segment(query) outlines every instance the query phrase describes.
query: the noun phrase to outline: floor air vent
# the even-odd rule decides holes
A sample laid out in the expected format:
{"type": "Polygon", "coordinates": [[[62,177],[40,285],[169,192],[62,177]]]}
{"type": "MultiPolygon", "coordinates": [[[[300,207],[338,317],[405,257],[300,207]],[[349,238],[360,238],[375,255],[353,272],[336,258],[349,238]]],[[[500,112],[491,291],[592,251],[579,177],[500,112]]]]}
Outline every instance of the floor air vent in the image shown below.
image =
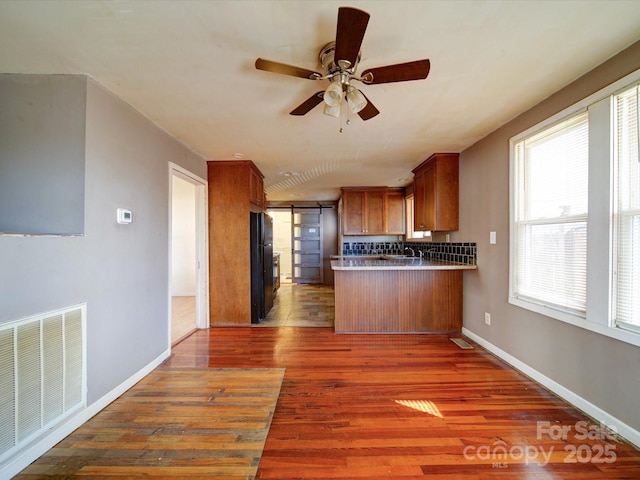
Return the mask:
{"type": "Polygon", "coordinates": [[[85,404],[86,385],[84,343],[85,306],[81,305],[0,325],[0,463],[54,424],[85,404]]]}
{"type": "Polygon", "coordinates": [[[473,349],[474,347],[464,340],[460,338],[450,338],[450,340],[463,349],[473,349]]]}

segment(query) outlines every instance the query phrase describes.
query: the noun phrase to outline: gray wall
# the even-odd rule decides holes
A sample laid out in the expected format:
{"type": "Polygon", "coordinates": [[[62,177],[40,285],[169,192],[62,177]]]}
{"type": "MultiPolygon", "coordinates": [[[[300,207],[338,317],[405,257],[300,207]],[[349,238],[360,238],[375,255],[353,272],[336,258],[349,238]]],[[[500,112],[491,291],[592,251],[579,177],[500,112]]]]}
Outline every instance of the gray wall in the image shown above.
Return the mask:
{"type": "MultiPolygon", "coordinates": [[[[206,162],[157,127],[131,107],[115,97],[95,82],[85,78],[77,88],[86,89],[86,123],[84,229],[84,237],[22,237],[0,236],[0,323],[80,303],[87,302],[87,340],[88,404],[92,403],[145,367],[168,349],[169,191],[169,162],[173,162],[206,179],[206,162]],[[133,223],[129,225],[116,224],[116,210],[119,206],[133,211],[133,223]]],[[[61,120],[65,118],[66,110],[61,105],[56,112],[61,120]]],[[[57,147],[49,137],[41,148],[57,147]]],[[[38,143],[43,140],[34,132],[32,142],[38,143]]]]}
{"type": "Polygon", "coordinates": [[[42,234],[82,234],[84,230],[84,177],[85,143],[86,81],[84,76],[0,74],[0,232],[7,233],[42,234]]]}
{"type": "Polygon", "coordinates": [[[640,431],[640,410],[636,404],[640,394],[640,348],[508,304],[509,257],[509,138],[519,133],[597,91],[640,67],[640,41],[604,64],[504,126],[462,153],[460,163],[460,231],[452,235],[452,241],[475,241],[478,245],[478,271],[464,273],[464,325],[467,329],[619,419],[635,429],[640,431]],[[497,231],[497,244],[489,245],[489,231],[497,231]],[[484,312],[491,312],[491,326],[484,325],[484,312]]]}

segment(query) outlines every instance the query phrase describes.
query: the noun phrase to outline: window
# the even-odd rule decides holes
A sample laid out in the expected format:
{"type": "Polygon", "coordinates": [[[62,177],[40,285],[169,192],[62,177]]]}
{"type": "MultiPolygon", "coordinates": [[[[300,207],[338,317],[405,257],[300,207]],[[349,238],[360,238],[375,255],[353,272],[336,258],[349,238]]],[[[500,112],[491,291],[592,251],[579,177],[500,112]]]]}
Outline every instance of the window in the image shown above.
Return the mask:
{"type": "Polygon", "coordinates": [[[431,232],[427,231],[414,231],[414,195],[409,195],[405,198],[406,206],[405,210],[406,214],[406,240],[427,239],[431,239],[431,232]]]}
{"type": "Polygon", "coordinates": [[[637,85],[614,96],[615,121],[614,138],[614,168],[615,172],[614,207],[614,224],[615,252],[613,265],[614,269],[614,316],[616,324],[620,327],[634,329],[640,333],[640,172],[638,102],[640,94],[640,86],[637,85]]]}
{"type": "Polygon", "coordinates": [[[584,316],[586,308],[586,260],[588,192],[588,113],[584,112],[531,135],[515,144],[515,166],[518,186],[515,201],[515,239],[516,247],[514,296],[584,316]]]}
{"type": "Polygon", "coordinates": [[[639,117],[640,70],[621,79],[510,139],[510,232],[509,303],[579,327],[635,345],[640,346],[640,133],[639,117]]]}

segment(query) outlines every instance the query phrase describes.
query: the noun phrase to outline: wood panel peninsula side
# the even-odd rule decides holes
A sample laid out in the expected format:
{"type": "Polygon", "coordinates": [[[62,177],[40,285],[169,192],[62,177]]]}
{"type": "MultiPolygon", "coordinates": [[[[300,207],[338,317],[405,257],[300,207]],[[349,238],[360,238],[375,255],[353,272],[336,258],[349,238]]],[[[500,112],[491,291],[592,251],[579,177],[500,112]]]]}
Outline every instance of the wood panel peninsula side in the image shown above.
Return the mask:
{"type": "Polygon", "coordinates": [[[462,290],[464,270],[476,269],[476,265],[463,265],[450,262],[413,258],[381,257],[377,259],[350,259],[346,257],[331,261],[335,282],[335,333],[437,333],[460,332],[462,327],[462,290]]]}

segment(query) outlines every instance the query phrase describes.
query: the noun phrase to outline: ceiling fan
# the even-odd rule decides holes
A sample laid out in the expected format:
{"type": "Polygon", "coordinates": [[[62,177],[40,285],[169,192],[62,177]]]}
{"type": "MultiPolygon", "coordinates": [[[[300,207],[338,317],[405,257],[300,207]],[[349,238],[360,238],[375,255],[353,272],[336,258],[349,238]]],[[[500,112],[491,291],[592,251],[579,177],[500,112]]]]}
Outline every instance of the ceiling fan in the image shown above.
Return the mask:
{"type": "Polygon", "coordinates": [[[338,14],[336,40],[325,45],[320,51],[319,56],[322,73],[298,67],[259,58],[255,61],[255,67],[260,70],[314,80],[330,80],[330,87],[316,93],[292,111],[291,115],[304,115],[324,101],[324,113],[336,117],[340,115],[341,103],[345,98],[351,110],[366,121],[381,113],[362,92],[351,84],[352,80],[359,81],[367,85],[425,79],[430,72],[430,61],[427,59],[368,69],[357,76],[356,69],[361,57],[360,47],[371,15],[361,10],[349,7],[339,7],[338,14]]]}

